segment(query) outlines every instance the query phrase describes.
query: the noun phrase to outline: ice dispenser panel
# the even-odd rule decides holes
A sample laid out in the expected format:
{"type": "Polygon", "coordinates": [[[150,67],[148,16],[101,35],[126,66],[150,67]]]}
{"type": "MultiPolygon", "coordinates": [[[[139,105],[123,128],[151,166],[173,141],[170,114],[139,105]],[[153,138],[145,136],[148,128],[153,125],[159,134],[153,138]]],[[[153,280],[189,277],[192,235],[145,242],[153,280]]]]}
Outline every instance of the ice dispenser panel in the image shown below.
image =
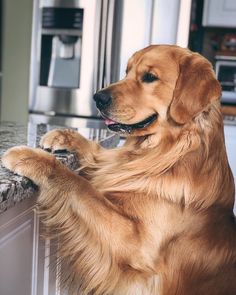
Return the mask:
{"type": "Polygon", "coordinates": [[[80,88],[80,82],[81,55],[82,41],[83,19],[83,9],[76,8],[75,8],[42,7],[42,38],[41,47],[40,80],[40,85],[44,86],[60,88],[80,88]]]}

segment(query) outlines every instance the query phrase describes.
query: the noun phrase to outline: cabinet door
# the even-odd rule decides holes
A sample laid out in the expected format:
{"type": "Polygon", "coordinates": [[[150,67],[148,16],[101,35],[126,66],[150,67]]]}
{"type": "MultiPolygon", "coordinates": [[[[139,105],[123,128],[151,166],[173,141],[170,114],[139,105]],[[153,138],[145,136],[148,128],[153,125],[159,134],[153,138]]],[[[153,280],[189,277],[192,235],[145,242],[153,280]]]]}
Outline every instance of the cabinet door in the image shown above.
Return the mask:
{"type": "Polygon", "coordinates": [[[236,1],[234,0],[205,0],[204,4],[203,17],[203,25],[206,26],[229,27],[236,27],[236,1]]]}
{"type": "MultiPolygon", "coordinates": [[[[68,294],[60,289],[60,274],[59,276],[60,270],[60,265],[56,256],[57,248],[57,241],[51,241],[47,239],[45,240],[40,237],[40,233],[39,236],[38,259],[38,269],[37,278],[38,282],[37,287],[37,295],[66,295],[68,294]]],[[[39,233],[41,232],[40,227],[39,228],[39,233]]]]}
{"type": "MultiPolygon", "coordinates": [[[[1,222],[5,216],[1,216],[0,223],[0,295],[26,295],[35,294],[35,266],[33,257],[34,251],[34,229],[35,213],[33,209],[31,208],[18,215],[16,215],[5,223],[1,222]]],[[[17,208],[13,208],[5,212],[4,215],[12,213],[17,208]]]]}
{"type": "Polygon", "coordinates": [[[37,254],[37,290],[36,295],[68,295],[66,291],[62,290],[60,287],[60,264],[57,255],[58,240],[53,240],[45,239],[42,237],[46,233],[42,230],[44,226],[39,222],[39,218],[37,215],[36,229],[35,231],[37,239],[36,244],[38,245],[36,250],[37,254]]]}
{"type": "MultiPolygon", "coordinates": [[[[236,183],[236,144],[236,126],[225,125],[224,127],[225,137],[225,141],[228,158],[230,166],[232,170],[234,176],[235,182],[236,183]]],[[[235,211],[236,209],[236,204],[235,206],[235,211]]],[[[236,211],[235,212],[236,214],[236,211]]]]}

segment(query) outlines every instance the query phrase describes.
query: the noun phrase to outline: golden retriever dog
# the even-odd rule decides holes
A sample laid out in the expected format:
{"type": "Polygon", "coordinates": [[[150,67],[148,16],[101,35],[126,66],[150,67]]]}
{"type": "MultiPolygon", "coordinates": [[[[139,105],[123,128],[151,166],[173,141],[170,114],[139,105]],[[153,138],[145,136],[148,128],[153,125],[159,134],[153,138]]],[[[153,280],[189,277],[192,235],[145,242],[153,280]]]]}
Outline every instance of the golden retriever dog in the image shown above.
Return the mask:
{"type": "Polygon", "coordinates": [[[157,47],[153,45],[135,53],[129,60],[126,75],[124,79],[101,90],[94,95],[94,100],[109,129],[127,136],[125,145],[108,151],[71,130],[54,130],[45,135],[40,142],[44,149],[65,149],[76,152],[80,160],[81,166],[79,174],[71,171],[62,164],[51,154],[45,151],[22,146],[13,148],[7,151],[2,160],[5,167],[21,175],[28,177],[40,187],[39,202],[45,225],[51,237],[59,237],[59,254],[62,265],[62,280],[71,295],[236,295],[236,227],[233,213],[234,193],[234,182],[227,158],[224,141],[223,124],[220,106],[221,87],[215,77],[211,64],[204,58],[198,54],[176,46],[161,45],[157,47]]]}

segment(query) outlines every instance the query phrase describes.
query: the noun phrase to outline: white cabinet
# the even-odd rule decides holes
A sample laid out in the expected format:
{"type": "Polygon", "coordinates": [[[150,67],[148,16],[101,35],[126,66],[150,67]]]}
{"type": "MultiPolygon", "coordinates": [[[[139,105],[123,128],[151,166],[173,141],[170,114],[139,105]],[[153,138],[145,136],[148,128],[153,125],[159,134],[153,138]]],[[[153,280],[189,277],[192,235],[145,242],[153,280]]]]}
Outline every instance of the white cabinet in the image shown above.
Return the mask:
{"type": "MultiPolygon", "coordinates": [[[[227,152],[229,163],[234,176],[235,183],[236,185],[236,125],[225,125],[224,127],[225,137],[225,141],[227,152]]],[[[236,203],[234,206],[234,212],[236,216],[236,203]]]]}
{"type": "Polygon", "coordinates": [[[205,0],[204,2],[203,19],[203,25],[205,26],[226,27],[236,27],[236,1],[234,0],[205,0]]]}
{"type": "MultiPolygon", "coordinates": [[[[66,295],[60,288],[59,275],[60,265],[56,261],[55,252],[56,254],[56,244],[54,241],[50,242],[47,238],[46,240],[39,238],[38,242],[38,255],[37,282],[37,291],[34,295],[66,295]]],[[[41,231],[39,225],[39,236],[41,231]]]]}
{"type": "Polygon", "coordinates": [[[236,126],[226,125],[224,127],[225,137],[225,141],[227,152],[228,158],[232,171],[234,175],[234,179],[236,180],[236,126]]]}
{"type": "Polygon", "coordinates": [[[35,224],[35,213],[32,206],[28,202],[20,204],[19,214],[16,214],[19,208],[13,208],[0,215],[0,295],[11,295],[15,294],[22,295],[31,295],[35,294],[34,290],[36,281],[36,261],[34,256],[35,252],[35,236],[34,232],[35,224]]]}
{"type": "MultiPolygon", "coordinates": [[[[229,163],[233,173],[234,177],[234,182],[236,186],[236,126],[226,125],[224,126],[225,136],[225,143],[228,157],[229,163]]],[[[236,216],[236,203],[234,203],[234,213],[236,216]]]]}
{"type": "Polygon", "coordinates": [[[51,246],[49,241],[40,238],[40,226],[39,219],[35,211],[35,199],[32,198],[17,204],[0,215],[0,295],[65,295],[59,288],[58,273],[59,269],[55,268],[55,259],[53,254],[56,254],[56,249],[51,246]]]}

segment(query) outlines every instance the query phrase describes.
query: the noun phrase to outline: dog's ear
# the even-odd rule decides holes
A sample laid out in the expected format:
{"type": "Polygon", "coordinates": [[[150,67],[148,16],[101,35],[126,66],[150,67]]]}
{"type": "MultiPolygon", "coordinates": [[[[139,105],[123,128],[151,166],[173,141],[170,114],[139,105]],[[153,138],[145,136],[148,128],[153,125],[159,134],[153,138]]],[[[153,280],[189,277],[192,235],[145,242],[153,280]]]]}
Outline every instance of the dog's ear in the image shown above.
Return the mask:
{"type": "Polygon", "coordinates": [[[183,57],[180,62],[180,68],[179,75],[177,80],[175,89],[173,94],[173,98],[171,103],[169,112],[172,119],[176,122],[180,124],[184,124],[193,118],[202,111],[212,102],[220,98],[221,94],[221,88],[219,83],[216,79],[212,66],[207,60],[200,55],[196,53],[192,53],[183,57]]]}

